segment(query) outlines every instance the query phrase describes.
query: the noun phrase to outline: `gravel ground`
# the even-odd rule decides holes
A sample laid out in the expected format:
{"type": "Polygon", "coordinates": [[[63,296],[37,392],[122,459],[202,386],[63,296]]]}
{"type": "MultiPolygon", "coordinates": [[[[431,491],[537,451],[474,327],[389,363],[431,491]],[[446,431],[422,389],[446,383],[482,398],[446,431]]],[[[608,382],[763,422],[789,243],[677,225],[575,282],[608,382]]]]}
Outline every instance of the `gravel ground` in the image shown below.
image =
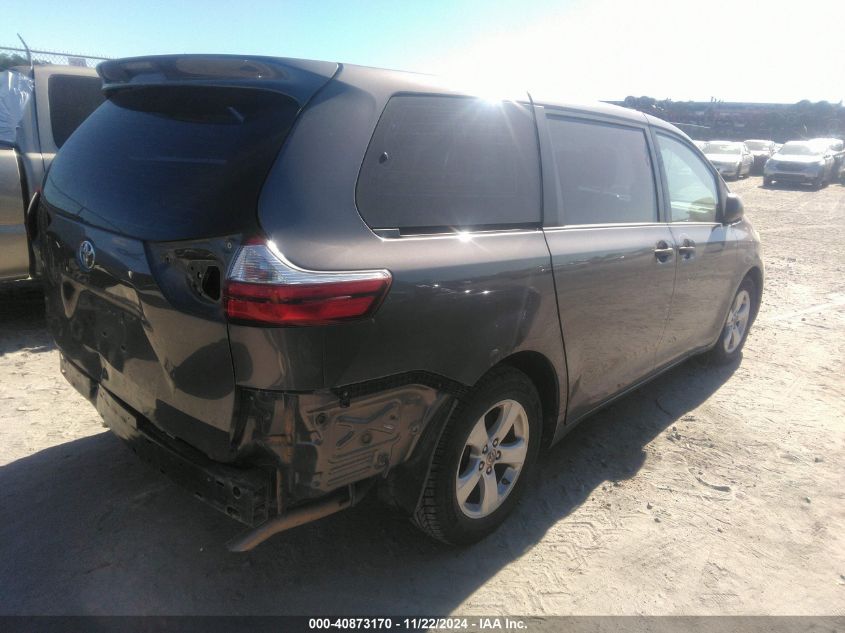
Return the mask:
{"type": "Polygon", "coordinates": [[[20,287],[0,292],[0,614],[263,614],[325,612],[447,614],[845,614],[845,408],[843,368],[845,341],[845,186],[832,185],[820,191],[761,188],[757,177],[733,183],[763,239],[768,274],[763,306],[739,367],[713,368],[692,359],[594,417],[544,456],[537,483],[508,524],[485,542],[464,550],[441,547],[416,532],[405,520],[371,503],[277,537],[247,555],[228,554],[222,544],[240,530],[236,524],[200,503],[142,463],[101,427],[94,409],[66,384],[58,372],[58,354],[45,331],[43,308],[37,290],[20,287]]]}

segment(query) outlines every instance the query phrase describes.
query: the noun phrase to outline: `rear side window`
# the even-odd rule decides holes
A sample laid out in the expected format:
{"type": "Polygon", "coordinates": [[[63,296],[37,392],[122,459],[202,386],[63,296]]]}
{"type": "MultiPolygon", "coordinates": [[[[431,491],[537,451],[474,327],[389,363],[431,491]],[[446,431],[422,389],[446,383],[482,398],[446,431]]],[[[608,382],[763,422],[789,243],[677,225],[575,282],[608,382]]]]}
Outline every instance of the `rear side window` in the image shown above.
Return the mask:
{"type": "Polygon", "coordinates": [[[560,191],[561,205],[561,224],[570,225],[656,222],[657,208],[654,177],[644,130],[636,128],[550,116],[548,123],[560,191]]]}
{"type": "Polygon", "coordinates": [[[43,192],[46,202],[93,225],[140,239],[157,240],[195,239],[257,228],[257,202],[263,182],[297,114],[297,102],[279,93],[250,89],[173,86],[129,89],[112,95],[73,135],[52,164],[43,192]]]}
{"type": "Polygon", "coordinates": [[[99,77],[90,76],[54,75],[49,77],[48,84],[48,96],[52,133],[56,147],[60,148],[85,119],[104,101],[104,96],[101,90],[101,81],[99,77]]]}
{"type": "Polygon", "coordinates": [[[460,228],[488,228],[539,224],[541,220],[541,190],[536,132],[531,111],[525,106],[511,102],[490,102],[473,98],[437,96],[396,96],[389,101],[378,123],[363,163],[357,187],[357,205],[362,216],[371,228],[398,228],[409,232],[460,228]]]}

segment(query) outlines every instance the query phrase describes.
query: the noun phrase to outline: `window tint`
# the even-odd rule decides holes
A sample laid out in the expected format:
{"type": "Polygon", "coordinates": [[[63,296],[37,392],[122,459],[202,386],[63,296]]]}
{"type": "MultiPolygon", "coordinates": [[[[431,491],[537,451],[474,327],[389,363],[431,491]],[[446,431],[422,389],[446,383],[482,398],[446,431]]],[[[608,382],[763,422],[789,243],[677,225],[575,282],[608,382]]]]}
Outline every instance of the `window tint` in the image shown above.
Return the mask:
{"type": "Polygon", "coordinates": [[[541,223],[541,192],[536,134],[531,112],[527,107],[511,102],[489,102],[472,98],[425,96],[396,96],[389,101],[379,121],[364,160],[357,188],[357,204],[362,217],[373,228],[436,230],[448,227],[492,227],[541,223]]]}
{"type": "Polygon", "coordinates": [[[718,192],[715,177],[706,165],[693,150],[680,141],[658,134],[658,144],[668,185],[672,217],[672,222],[715,222],[718,203],[718,192]]]}
{"type": "Polygon", "coordinates": [[[50,114],[53,136],[56,147],[60,148],[81,123],[105,100],[101,90],[101,81],[99,77],[92,76],[54,75],[49,78],[48,85],[48,93],[50,114]]]}
{"type": "Polygon", "coordinates": [[[653,222],[658,219],[654,179],[645,135],[642,130],[601,123],[579,121],[551,116],[548,123],[560,189],[563,225],[575,225],[610,223],[653,222]]]}
{"type": "Polygon", "coordinates": [[[93,225],[141,239],[156,240],[192,239],[254,229],[257,224],[257,200],[267,174],[284,141],[298,111],[298,103],[281,94],[249,89],[169,86],[131,89],[113,94],[74,134],[53,162],[44,187],[45,201],[93,225]]]}

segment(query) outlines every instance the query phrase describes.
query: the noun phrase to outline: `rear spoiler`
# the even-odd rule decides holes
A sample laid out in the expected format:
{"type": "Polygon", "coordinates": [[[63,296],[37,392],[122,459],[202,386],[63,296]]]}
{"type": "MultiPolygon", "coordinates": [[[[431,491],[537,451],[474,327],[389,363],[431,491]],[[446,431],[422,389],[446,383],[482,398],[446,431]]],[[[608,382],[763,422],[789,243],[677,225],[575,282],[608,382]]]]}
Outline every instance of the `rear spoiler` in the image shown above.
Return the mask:
{"type": "Polygon", "coordinates": [[[203,55],[169,55],[126,58],[102,62],[97,67],[97,72],[103,80],[103,89],[106,94],[128,88],[177,85],[254,88],[280,92],[296,100],[302,106],[335,75],[339,68],[338,63],[261,56],[203,55]]]}

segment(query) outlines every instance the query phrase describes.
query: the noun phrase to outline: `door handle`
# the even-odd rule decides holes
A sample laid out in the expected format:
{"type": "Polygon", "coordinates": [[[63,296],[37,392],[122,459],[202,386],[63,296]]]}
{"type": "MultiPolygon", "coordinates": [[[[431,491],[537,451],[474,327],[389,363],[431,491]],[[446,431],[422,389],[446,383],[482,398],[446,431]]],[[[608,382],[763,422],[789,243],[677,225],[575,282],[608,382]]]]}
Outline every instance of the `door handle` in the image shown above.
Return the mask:
{"type": "Polygon", "coordinates": [[[695,254],[696,246],[694,241],[689,239],[684,239],[683,243],[678,247],[679,254],[685,259],[691,259],[695,254]]]}
{"type": "Polygon", "coordinates": [[[656,258],[660,263],[664,263],[670,260],[674,253],[674,248],[670,246],[666,241],[660,240],[656,245],[654,252],[656,258]]]}

